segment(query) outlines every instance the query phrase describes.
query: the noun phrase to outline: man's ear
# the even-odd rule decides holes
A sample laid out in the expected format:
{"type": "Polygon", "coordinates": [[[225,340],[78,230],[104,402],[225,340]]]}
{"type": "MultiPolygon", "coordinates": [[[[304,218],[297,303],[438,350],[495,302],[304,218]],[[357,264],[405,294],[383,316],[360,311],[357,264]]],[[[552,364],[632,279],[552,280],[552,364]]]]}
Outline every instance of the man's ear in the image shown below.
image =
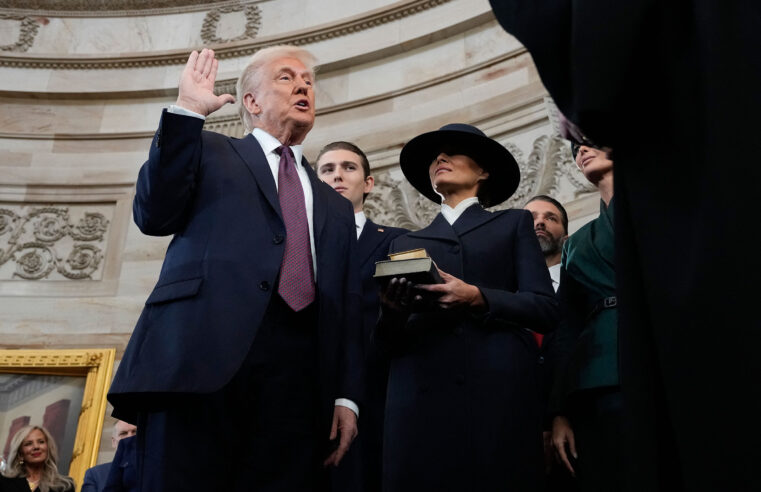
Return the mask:
{"type": "Polygon", "coordinates": [[[478,181],[483,181],[487,180],[489,176],[489,172],[485,171],[482,171],[478,178],[478,181]]]}
{"type": "Polygon", "coordinates": [[[363,192],[365,194],[370,193],[374,186],[374,180],[373,176],[367,176],[364,181],[363,192]]]}
{"type": "Polygon", "coordinates": [[[256,101],[254,94],[250,92],[244,94],[242,103],[248,112],[254,115],[258,115],[262,112],[261,108],[256,101]]]}

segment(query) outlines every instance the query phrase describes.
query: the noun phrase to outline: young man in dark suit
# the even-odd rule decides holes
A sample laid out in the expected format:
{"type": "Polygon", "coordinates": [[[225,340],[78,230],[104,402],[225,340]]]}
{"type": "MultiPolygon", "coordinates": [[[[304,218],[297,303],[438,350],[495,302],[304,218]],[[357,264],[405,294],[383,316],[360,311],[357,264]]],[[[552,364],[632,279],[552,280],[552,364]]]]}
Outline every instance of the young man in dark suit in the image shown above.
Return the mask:
{"type": "Polygon", "coordinates": [[[364,152],[357,146],[349,142],[337,141],[324,146],[315,161],[318,177],[351,202],[354,210],[358,242],[357,256],[360,267],[362,291],[363,351],[366,363],[367,377],[367,404],[363,416],[363,431],[358,443],[361,456],[361,463],[357,452],[349,454],[352,471],[344,472],[342,480],[350,480],[356,490],[360,489],[355,484],[364,482],[364,491],[380,491],[381,475],[381,456],[384,406],[388,373],[388,359],[372,341],[371,336],[379,315],[379,297],[378,286],[374,278],[375,262],[385,260],[392,240],[407,231],[399,228],[378,225],[366,218],[363,209],[364,202],[374,186],[374,179],[371,175],[369,162],[364,152]]]}
{"type": "Polygon", "coordinates": [[[164,112],[147,161],[139,171],[133,215],[140,230],[149,235],[173,235],[156,285],[137,324],[109,393],[116,417],[139,423],[137,454],[141,491],[188,491],[224,489],[230,491],[325,490],[327,482],[323,465],[338,464],[357,433],[356,423],[362,386],[360,287],[355,260],[356,240],[352,206],[319,180],[302,155],[301,144],[314,123],[314,56],[299,47],[278,46],[257,51],[236,84],[241,114],[249,134],[241,140],[202,130],[205,116],[235,100],[230,94],[215,95],[213,91],[218,64],[211,49],[192,53],[180,79],[177,103],[164,112]],[[215,473],[198,473],[199,464],[215,473]]]}

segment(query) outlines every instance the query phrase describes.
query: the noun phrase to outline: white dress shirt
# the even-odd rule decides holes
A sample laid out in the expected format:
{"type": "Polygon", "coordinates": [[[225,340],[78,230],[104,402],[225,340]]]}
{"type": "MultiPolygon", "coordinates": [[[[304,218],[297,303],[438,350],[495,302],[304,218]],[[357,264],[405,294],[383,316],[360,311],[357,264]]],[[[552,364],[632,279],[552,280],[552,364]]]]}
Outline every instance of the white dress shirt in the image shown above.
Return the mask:
{"type": "Polygon", "coordinates": [[[558,289],[560,281],[560,272],[561,264],[559,263],[548,267],[552,282],[553,287],[556,293],[558,289]]]}
{"type": "Polygon", "coordinates": [[[441,212],[444,217],[451,226],[462,214],[465,210],[474,204],[478,203],[478,197],[472,197],[463,200],[459,203],[453,208],[446,204],[442,204],[441,208],[441,212]]]}
{"type": "MultiPolygon", "coordinates": [[[[309,228],[311,250],[315,279],[317,274],[316,267],[316,255],[313,226],[313,194],[310,180],[306,168],[302,164],[303,149],[301,145],[289,146],[293,152],[298,174],[302,185],[309,228]]],[[[282,145],[275,137],[263,130],[257,128],[251,133],[261,147],[267,159],[277,190],[280,156],[273,151],[282,145]]],[[[170,105],[168,109],[170,113],[199,118],[205,120],[205,116],[175,105],[170,105]]],[[[359,407],[351,400],[343,398],[335,399],[335,405],[350,408],[358,417],[359,413],[359,407]]]]}
{"type": "Polygon", "coordinates": [[[363,211],[355,212],[355,221],[357,232],[357,238],[358,240],[362,232],[367,221],[366,217],[363,211]]]}

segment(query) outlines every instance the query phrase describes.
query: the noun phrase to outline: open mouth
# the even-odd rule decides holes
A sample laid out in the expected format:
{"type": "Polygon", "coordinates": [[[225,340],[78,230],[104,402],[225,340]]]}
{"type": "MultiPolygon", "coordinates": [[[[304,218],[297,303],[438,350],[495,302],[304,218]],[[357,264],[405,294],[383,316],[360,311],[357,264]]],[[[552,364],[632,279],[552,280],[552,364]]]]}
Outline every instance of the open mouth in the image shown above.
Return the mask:
{"type": "Polygon", "coordinates": [[[299,108],[308,109],[309,107],[309,102],[306,100],[300,100],[294,105],[299,108]]]}

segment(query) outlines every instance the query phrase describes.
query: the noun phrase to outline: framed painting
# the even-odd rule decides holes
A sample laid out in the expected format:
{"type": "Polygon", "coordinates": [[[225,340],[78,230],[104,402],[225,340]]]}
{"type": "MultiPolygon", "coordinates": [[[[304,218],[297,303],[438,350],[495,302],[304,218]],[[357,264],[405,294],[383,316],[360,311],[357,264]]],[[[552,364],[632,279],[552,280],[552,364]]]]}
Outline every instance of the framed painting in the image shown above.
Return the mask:
{"type": "Polygon", "coordinates": [[[105,349],[49,350],[0,350],[0,466],[4,465],[10,451],[11,440],[18,430],[28,425],[41,425],[47,429],[57,444],[59,473],[70,475],[75,481],[79,490],[86,470],[96,464],[106,405],[106,395],[111,379],[115,356],[115,348],[105,349]]]}

